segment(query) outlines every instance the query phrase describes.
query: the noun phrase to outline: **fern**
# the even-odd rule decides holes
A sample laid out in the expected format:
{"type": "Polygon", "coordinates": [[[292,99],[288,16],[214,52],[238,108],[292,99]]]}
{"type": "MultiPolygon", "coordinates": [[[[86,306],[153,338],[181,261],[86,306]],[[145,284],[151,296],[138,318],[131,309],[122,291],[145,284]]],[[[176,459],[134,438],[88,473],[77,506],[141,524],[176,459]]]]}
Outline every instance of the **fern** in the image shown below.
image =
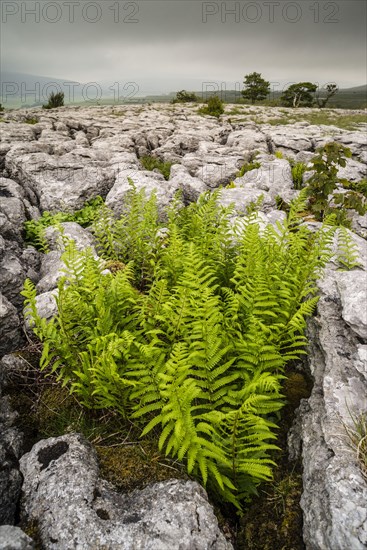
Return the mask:
{"type": "Polygon", "coordinates": [[[123,212],[119,219],[115,220],[112,212],[107,207],[102,207],[100,216],[96,221],[93,228],[94,234],[98,241],[97,250],[103,257],[118,260],[124,263],[133,262],[136,286],[140,288],[144,288],[152,283],[158,254],[162,243],[159,237],[158,211],[155,192],[147,200],[145,196],[145,190],[137,191],[132,181],[130,181],[130,190],[126,198],[123,212]]]}
{"type": "Polygon", "coordinates": [[[359,252],[358,246],[350,234],[347,228],[343,226],[339,226],[337,232],[337,260],[340,265],[341,269],[349,270],[361,267],[359,252]]]}
{"type": "Polygon", "coordinates": [[[261,228],[256,211],[233,226],[231,222],[232,208],[217,207],[220,191],[203,195],[196,204],[179,209],[177,203],[167,211],[165,228],[160,222],[154,194],[148,199],[132,185],[119,219],[103,204],[94,223],[98,251],[103,260],[94,256],[91,250],[80,252],[70,240],[63,236],[65,274],[58,283],[58,315],[51,321],[42,320],[37,313],[35,287],[27,280],[24,290],[26,313],[43,345],[41,368],[53,371],[88,408],[113,408],[142,427],[142,437],[154,432],[161,452],[186,463],[187,470],[240,509],[242,500],[255,492],[260,481],[271,479],[276,435],[274,419],[284,403],[281,388],[286,363],[304,353],[306,320],[317,304],[316,281],[330,256],[334,229],[326,226],[314,234],[301,225],[300,213],[305,206],[306,196],[303,190],[290,208],[288,219],[282,224],[261,228]]]}

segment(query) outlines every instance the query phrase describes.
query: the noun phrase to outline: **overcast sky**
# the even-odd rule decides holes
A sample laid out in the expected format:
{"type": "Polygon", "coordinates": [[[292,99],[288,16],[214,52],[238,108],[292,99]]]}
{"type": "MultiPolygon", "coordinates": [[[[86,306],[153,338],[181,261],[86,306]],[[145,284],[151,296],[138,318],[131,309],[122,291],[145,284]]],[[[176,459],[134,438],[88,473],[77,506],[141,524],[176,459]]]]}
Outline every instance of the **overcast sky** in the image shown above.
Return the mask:
{"type": "Polygon", "coordinates": [[[105,0],[94,2],[87,0],[28,1],[2,0],[1,27],[1,52],[2,70],[13,71],[84,82],[135,82],[142,93],[151,91],[153,81],[155,91],[167,92],[182,89],[201,89],[203,82],[226,82],[227,89],[242,85],[244,75],[254,71],[259,72],[274,85],[303,81],[317,82],[321,87],[329,82],[337,82],[341,88],[366,84],[366,2],[362,0],[300,0],[296,2],[283,0],[230,1],[168,0],[123,1],[105,0]]]}

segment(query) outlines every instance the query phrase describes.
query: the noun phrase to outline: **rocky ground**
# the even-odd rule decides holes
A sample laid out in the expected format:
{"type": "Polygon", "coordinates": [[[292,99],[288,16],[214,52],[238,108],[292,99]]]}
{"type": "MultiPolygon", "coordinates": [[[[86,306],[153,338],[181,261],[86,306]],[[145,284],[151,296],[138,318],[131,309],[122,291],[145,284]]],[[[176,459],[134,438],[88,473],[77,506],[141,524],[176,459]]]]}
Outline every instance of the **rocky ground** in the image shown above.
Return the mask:
{"type": "MultiPolygon", "coordinates": [[[[245,214],[249,205],[263,196],[261,215],[265,223],[273,223],[285,215],[276,208],[277,196],[288,202],[296,195],[288,158],[308,163],[318,147],[334,140],[350,148],[353,156],[340,171],[340,176],[356,182],[367,176],[366,123],[347,130],[338,127],[338,118],[351,112],[329,111],[329,117],[335,117],[335,125],[315,125],[299,119],[312,111],[299,109],[293,124],[285,124],[293,115],[292,110],[263,107],[226,107],[226,114],[217,119],[198,115],[196,106],[164,105],[70,108],[45,111],[38,109],[3,113],[0,125],[0,280],[1,286],[0,319],[0,414],[0,540],[0,549],[35,547],[31,539],[16,527],[21,515],[39,526],[39,535],[45,548],[65,549],[78,548],[224,549],[232,546],[221,533],[205,493],[195,482],[169,481],[122,496],[99,477],[95,454],[88,442],[75,434],[38,442],[26,455],[7,395],[7,380],[23,368],[21,360],[13,352],[25,344],[20,291],[27,276],[37,283],[40,309],[49,317],[54,311],[53,294],[61,267],[60,254],[49,233],[51,253],[44,255],[24,244],[23,222],[40,216],[43,211],[76,210],[87,200],[101,194],[116,213],[120,212],[131,178],[138,189],[157,190],[160,207],[164,207],[180,189],[185,203],[195,200],[203,191],[224,186],[220,199],[223,204],[235,203],[237,215],[245,214]],[[173,164],[167,182],[159,171],[146,171],[139,160],[147,154],[173,164]],[[238,178],[238,170],[255,156],[261,166],[238,178]]],[[[289,439],[290,454],[303,457],[303,492],[301,502],[304,517],[303,536],[306,548],[312,550],[361,550],[367,546],[367,485],[358,464],[356,450],[351,449],[344,426],[367,411],[367,276],[367,216],[354,216],[352,234],[362,266],[343,273],[331,262],[320,285],[321,297],[317,313],[309,325],[310,345],[309,367],[313,382],[311,398],[302,400],[289,439]]],[[[65,229],[82,248],[92,243],[90,234],[75,223],[67,223],[65,229]]]]}

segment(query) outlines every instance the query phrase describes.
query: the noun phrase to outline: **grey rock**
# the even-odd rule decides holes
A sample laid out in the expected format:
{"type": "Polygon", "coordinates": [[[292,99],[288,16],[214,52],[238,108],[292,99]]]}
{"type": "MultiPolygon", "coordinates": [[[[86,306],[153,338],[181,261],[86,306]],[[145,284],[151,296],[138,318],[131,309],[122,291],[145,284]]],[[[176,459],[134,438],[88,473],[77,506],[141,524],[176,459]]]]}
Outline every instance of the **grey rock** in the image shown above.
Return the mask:
{"type": "Polygon", "coordinates": [[[284,200],[288,202],[294,198],[296,194],[294,190],[291,169],[289,162],[283,159],[275,159],[277,160],[263,161],[262,160],[260,168],[249,171],[243,177],[234,179],[234,182],[237,187],[244,187],[242,188],[252,187],[268,193],[274,199],[278,194],[284,200]]]}
{"type": "Polygon", "coordinates": [[[30,369],[30,365],[24,358],[19,355],[13,354],[7,354],[9,355],[4,355],[0,361],[0,390],[5,388],[8,384],[25,380],[30,369]]]}
{"type": "Polygon", "coordinates": [[[170,184],[175,188],[181,189],[183,196],[184,202],[190,203],[196,201],[202,193],[208,190],[208,188],[202,180],[198,178],[191,176],[187,170],[181,165],[177,164],[178,165],[172,165],[171,169],[170,180],[170,184]]]}
{"type": "Polygon", "coordinates": [[[117,177],[113,187],[106,197],[106,205],[112,209],[116,215],[120,215],[123,211],[127,196],[131,189],[130,181],[131,179],[138,192],[144,187],[147,197],[150,197],[153,191],[156,192],[158,208],[161,213],[172,200],[176,192],[179,188],[179,185],[165,180],[161,174],[146,171],[136,172],[132,174],[130,170],[123,170],[117,177]]]}
{"type": "Polygon", "coordinates": [[[20,461],[24,482],[22,492],[22,516],[24,521],[37,520],[43,545],[49,549],[67,550],[73,548],[82,550],[95,547],[115,550],[146,550],[187,550],[195,548],[224,550],[232,548],[221,533],[205,492],[197,483],[172,480],[151,485],[140,491],[136,490],[128,494],[117,494],[108,483],[99,479],[96,455],[89,443],[79,434],[71,434],[61,437],[40,441],[20,461]]]}
{"type": "Polygon", "coordinates": [[[366,164],[367,164],[367,151],[366,149],[359,151],[359,155],[358,157],[360,162],[366,164]]]}
{"type": "Polygon", "coordinates": [[[353,159],[347,158],[345,167],[339,167],[338,172],[338,177],[353,182],[358,182],[363,179],[367,177],[367,169],[366,165],[353,159]]]}
{"type": "Polygon", "coordinates": [[[266,214],[266,217],[269,224],[275,225],[278,223],[282,223],[286,220],[287,216],[285,212],[284,211],[276,210],[272,210],[266,214]]]}
{"type": "Polygon", "coordinates": [[[40,279],[36,286],[38,293],[45,293],[51,291],[57,287],[57,283],[60,278],[66,274],[64,273],[65,265],[61,259],[61,252],[56,251],[52,251],[43,256],[41,262],[40,279]]]}
{"type": "Polygon", "coordinates": [[[0,260],[4,257],[5,251],[7,247],[7,243],[4,238],[0,234],[0,260]]]}
{"type": "Polygon", "coordinates": [[[206,163],[196,171],[196,176],[204,182],[209,188],[215,188],[221,185],[225,185],[232,181],[236,176],[240,167],[238,160],[238,158],[232,157],[218,157],[216,162],[206,163]]]}
{"type": "Polygon", "coordinates": [[[10,122],[7,124],[2,124],[1,133],[1,142],[13,144],[16,142],[29,141],[33,141],[35,138],[35,134],[31,125],[27,124],[21,124],[14,122],[10,122]]]}
{"type": "Polygon", "coordinates": [[[309,362],[314,385],[310,399],[302,403],[299,409],[298,420],[289,437],[293,456],[302,449],[303,471],[303,491],[301,502],[304,518],[304,539],[307,550],[344,550],[349,547],[358,550],[366,549],[367,541],[367,487],[357,461],[356,450],[351,449],[344,425],[353,429],[352,418],[367,412],[366,399],[366,379],[360,372],[359,342],[342,317],[342,305],[338,289],[341,272],[329,270],[319,285],[321,294],[318,306],[318,316],[309,322],[309,362]]]}
{"type": "Polygon", "coordinates": [[[41,264],[41,257],[42,257],[41,253],[32,246],[27,246],[22,252],[21,260],[26,277],[36,284],[39,279],[39,272],[41,264]]]}
{"type": "MultiPolygon", "coordinates": [[[[55,289],[41,293],[36,296],[36,307],[38,315],[42,318],[49,320],[57,315],[58,311],[56,300],[58,294],[58,290],[56,287],[55,289]]],[[[32,335],[32,323],[27,315],[25,318],[25,327],[32,335]]],[[[24,314],[26,314],[27,309],[25,307],[24,314]]]]}
{"type": "Polygon", "coordinates": [[[336,280],[342,305],[342,316],[345,321],[360,338],[367,340],[367,271],[362,271],[353,270],[337,274],[336,280]]]}
{"type": "Polygon", "coordinates": [[[268,152],[268,148],[267,143],[266,136],[261,130],[253,128],[249,128],[245,129],[231,132],[228,136],[226,145],[239,151],[247,150],[248,151],[252,151],[256,150],[259,151],[268,152]]]}
{"type": "MultiPolygon", "coordinates": [[[[92,234],[88,230],[83,228],[77,222],[64,222],[61,224],[63,235],[74,241],[77,249],[82,250],[89,247],[93,248],[94,244],[94,240],[92,234]]],[[[49,250],[54,251],[63,251],[64,247],[60,238],[60,232],[58,228],[54,226],[46,227],[45,234],[45,238],[47,242],[49,250]]]]}
{"type": "Polygon", "coordinates": [[[0,262],[0,285],[1,291],[5,297],[15,305],[20,306],[22,302],[22,298],[20,294],[26,276],[24,268],[17,254],[10,250],[6,250],[0,262]]]}
{"type": "Polygon", "coordinates": [[[0,527],[0,550],[34,550],[35,546],[32,539],[27,535],[18,527],[10,525],[4,525],[0,527]]]}
{"type": "Polygon", "coordinates": [[[309,164],[311,161],[316,155],[315,153],[308,151],[301,151],[297,153],[294,158],[297,164],[298,163],[303,163],[307,165],[309,165],[309,164]]]}
{"type": "Polygon", "coordinates": [[[362,129],[362,131],[347,131],[338,129],[340,133],[335,141],[337,141],[351,149],[352,153],[357,156],[366,151],[366,131],[362,129]]]}
{"type": "Polygon", "coordinates": [[[349,212],[349,217],[351,220],[351,225],[352,231],[361,237],[365,239],[367,239],[367,213],[363,215],[359,215],[356,211],[352,210],[350,211],[349,212]]]}
{"type": "Polygon", "coordinates": [[[367,383],[367,345],[361,345],[357,347],[357,351],[358,357],[355,363],[356,368],[366,380],[367,383]]]}
{"type": "Polygon", "coordinates": [[[7,298],[0,292],[0,356],[15,349],[20,346],[23,340],[23,336],[19,317],[15,306],[11,304],[7,298]]]}
{"type": "Polygon", "coordinates": [[[7,397],[0,397],[0,525],[7,524],[14,524],[15,520],[22,482],[22,477],[19,470],[18,460],[21,454],[23,441],[22,436],[17,429],[13,427],[17,415],[12,411],[7,397]]]}
{"type": "Polygon", "coordinates": [[[261,197],[263,198],[262,207],[265,210],[270,210],[275,208],[275,202],[268,193],[249,186],[248,188],[244,188],[240,187],[224,189],[221,192],[218,202],[219,205],[226,207],[233,204],[235,208],[235,212],[238,214],[247,214],[248,208],[252,203],[256,203],[261,197]]]}
{"type": "Polygon", "coordinates": [[[1,199],[0,204],[0,231],[3,237],[10,240],[15,240],[20,244],[22,241],[22,234],[23,224],[26,219],[26,213],[24,203],[26,195],[23,189],[15,182],[6,178],[0,178],[0,195],[1,199]]]}
{"type": "Polygon", "coordinates": [[[300,151],[312,151],[314,147],[313,141],[315,134],[323,134],[320,128],[316,126],[305,126],[299,123],[290,125],[270,127],[267,131],[267,133],[273,144],[274,150],[279,150],[286,154],[290,152],[298,153],[300,151]]]}
{"type": "Polygon", "coordinates": [[[22,181],[35,192],[39,199],[41,209],[53,211],[58,210],[69,210],[74,211],[82,207],[87,200],[99,194],[106,195],[113,184],[115,177],[113,172],[104,162],[99,160],[91,148],[80,148],[59,156],[51,155],[44,153],[34,153],[22,155],[11,155],[9,151],[6,157],[5,165],[10,174],[15,178],[22,181]]]}

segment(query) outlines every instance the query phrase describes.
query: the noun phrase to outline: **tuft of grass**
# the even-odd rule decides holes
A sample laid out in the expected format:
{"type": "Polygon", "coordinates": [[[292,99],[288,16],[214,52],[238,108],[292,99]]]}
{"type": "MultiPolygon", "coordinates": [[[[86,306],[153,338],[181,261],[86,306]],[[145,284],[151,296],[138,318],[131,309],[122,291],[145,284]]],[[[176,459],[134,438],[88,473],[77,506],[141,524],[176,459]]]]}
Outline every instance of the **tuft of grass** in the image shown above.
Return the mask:
{"type": "Polygon", "coordinates": [[[159,170],[166,180],[168,180],[170,175],[170,170],[173,163],[171,162],[164,162],[158,158],[152,156],[146,155],[139,159],[141,163],[145,169],[151,171],[155,169],[159,170]]]}
{"type": "Polygon", "coordinates": [[[244,164],[236,175],[237,178],[245,176],[244,175],[244,174],[252,170],[254,170],[260,168],[261,166],[260,162],[256,161],[251,161],[249,162],[244,164]]]}
{"type": "Polygon", "coordinates": [[[35,117],[29,117],[24,120],[24,123],[32,125],[37,124],[39,121],[39,119],[35,117]]]}
{"type": "Polygon", "coordinates": [[[255,117],[253,120],[257,125],[266,124],[273,125],[271,126],[286,125],[293,123],[293,119],[285,117],[281,117],[273,118],[268,120],[260,119],[255,117]]]}
{"type": "Polygon", "coordinates": [[[327,111],[322,111],[320,112],[310,112],[309,114],[295,115],[292,114],[292,118],[296,119],[296,121],[305,121],[315,125],[332,125],[342,129],[348,130],[352,131],[358,129],[358,124],[367,123],[367,114],[343,114],[327,111]]]}
{"type": "Polygon", "coordinates": [[[234,107],[225,114],[230,115],[246,115],[247,113],[246,109],[235,107],[234,107]]]}
{"type": "Polygon", "coordinates": [[[349,411],[352,422],[352,426],[348,426],[343,424],[349,440],[349,445],[354,451],[364,479],[367,481],[367,413],[363,412],[359,414],[354,414],[349,411]]]}

